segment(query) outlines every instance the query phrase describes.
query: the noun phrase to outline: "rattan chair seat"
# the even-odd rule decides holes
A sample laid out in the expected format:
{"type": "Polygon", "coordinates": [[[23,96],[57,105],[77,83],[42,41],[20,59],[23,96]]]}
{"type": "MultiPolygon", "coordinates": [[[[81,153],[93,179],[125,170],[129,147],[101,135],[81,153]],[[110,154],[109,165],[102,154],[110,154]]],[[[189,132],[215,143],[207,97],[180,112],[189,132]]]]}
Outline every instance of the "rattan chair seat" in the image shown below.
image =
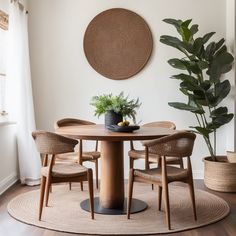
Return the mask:
{"type": "MultiPolygon", "coordinates": [[[[142,178],[147,180],[161,182],[162,174],[161,168],[153,168],[155,169],[141,170],[134,170],[134,176],[137,176],[142,177],[142,178]]],[[[185,179],[188,177],[188,173],[187,169],[177,168],[178,167],[167,166],[167,176],[168,182],[177,181],[177,180],[180,181],[185,179]]]]}
{"type": "MultiPolygon", "coordinates": [[[[87,171],[87,168],[76,163],[61,164],[57,163],[54,166],[53,164],[52,173],[52,177],[76,177],[86,175],[87,171]]],[[[42,167],[41,172],[42,175],[46,177],[48,176],[49,167],[47,165],[46,167],[42,167]]]]}
{"type": "MultiPolygon", "coordinates": [[[[95,160],[100,158],[100,152],[96,151],[90,151],[86,152],[83,152],[82,156],[82,160],[84,161],[88,161],[95,160]]],[[[57,155],[57,158],[60,160],[71,160],[73,163],[73,161],[77,161],[78,159],[78,154],[79,156],[78,152],[71,152],[69,153],[61,154],[57,155]]]]}

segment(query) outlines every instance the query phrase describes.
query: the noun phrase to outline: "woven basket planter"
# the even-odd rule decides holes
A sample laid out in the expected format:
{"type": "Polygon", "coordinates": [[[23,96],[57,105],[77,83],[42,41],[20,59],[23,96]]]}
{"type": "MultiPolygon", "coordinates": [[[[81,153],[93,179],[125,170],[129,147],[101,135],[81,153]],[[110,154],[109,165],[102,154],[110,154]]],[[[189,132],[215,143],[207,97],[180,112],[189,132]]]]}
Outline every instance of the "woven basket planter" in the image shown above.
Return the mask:
{"type": "Polygon", "coordinates": [[[236,192],[236,163],[229,163],[226,156],[218,156],[217,158],[218,162],[213,162],[210,157],[207,157],[203,159],[204,163],[204,182],[206,186],[210,189],[222,192],[236,192]]]}

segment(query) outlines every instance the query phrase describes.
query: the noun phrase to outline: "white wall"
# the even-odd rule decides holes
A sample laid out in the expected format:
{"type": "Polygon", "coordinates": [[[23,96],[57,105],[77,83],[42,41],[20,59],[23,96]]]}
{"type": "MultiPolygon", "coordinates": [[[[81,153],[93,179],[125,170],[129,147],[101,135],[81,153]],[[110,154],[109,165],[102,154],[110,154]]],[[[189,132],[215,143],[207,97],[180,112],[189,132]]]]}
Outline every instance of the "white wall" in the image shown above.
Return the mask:
{"type": "MultiPolygon", "coordinates": [[[[236,14],[235,16],[236,10],[236,5],[235,0],[227,0],[226,3],[226,41],[228,48],[228,49],[233,55],[235,59],[236,57],[235,47],[236,33],[236,28],[235,30],[236,22],[236,14]]],[[[234,67],[232,71],[231,70],[227,76],[230,80],[232,87],[229,97],[225,100],[232,113],[235,113],[235,104],[236,106],[235,99],[236,90],[235,83],[235,78],[236,72],[234,67]]],[[[229,150],[236,151],[236,139],[231,137],[235,137],[235,131],[236,131],[234,127],[235,121],[235,116],[234,119],[224,130],[227,142],[227,150],[229,150]]]]}
{"type": "MultiPolygon", "coordinates": [[[[103,117],[97,119],[93,114],[93,108],[89,104],[92,96],[110,92],[117,94],[122,91],[134,98],[139,97],[142,105],[138,112],[137,120],[142,120],[143,123],[158,120],[170,120],[175,122],[178,129],[186,129],[190,125],[196,124],[195,118],[192,114],[176,110],[168,106],[168,101],[183,101],[183,97],[178,90],[178,82],[168,78],[173,74],[178,73],[167,64],[168,59],[179,55],[175,50],[159,43],[160,34],[176,34],[175,29],[161,21],[165,18],[176,18],[185,19],[192,18],[194,22],[199,24],[201,34],[213,31],[217,32],[216,40],[226,36],[226,0],[220,0],[137,0],[56,0],[30,0],[29,5],[29,16],[30,52],[37,127],[43,129],[52,130],[54,121],[63,117],[78,117],[103,124],[103,117]],[[140,73],[129,79],[120,81],[116,81],[105,78],[92,69],[85,57],[83,50],[83,37],[87,26],[94,16],[107,9],[115,7],[126,8],[136,12],[146,20],[152,31],[154,42],[153,54],[148,64],[140,73]]],[[[208,152],[202,138],[198,137],[196,143],[192,160],[195,176],[201,177],[203,168],[202,157],[206,156],[208,152]]],[[[225,153],[226,143],[218,143],[218,153],[225,153]]],[[[126,155],[125,166],[125,172],[127,177],[128,160],[126,155]]],[[[137,165],[142,167],[143,163],[137,165]]]]}

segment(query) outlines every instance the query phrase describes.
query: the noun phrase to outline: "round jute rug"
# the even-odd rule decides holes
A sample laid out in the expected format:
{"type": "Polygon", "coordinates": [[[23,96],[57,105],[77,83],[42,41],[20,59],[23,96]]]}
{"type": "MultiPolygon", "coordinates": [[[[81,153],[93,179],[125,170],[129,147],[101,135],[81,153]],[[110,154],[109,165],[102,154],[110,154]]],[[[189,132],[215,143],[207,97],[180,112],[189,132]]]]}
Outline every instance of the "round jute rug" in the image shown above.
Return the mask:
{"type": "Polygon", "coordinates": [[[74,184],[70,192],[68,185],[59,185],[53,186],[53,191],[50,195],[49,202],[49,207],[44,207],[42,217],[42,221],[38,221],[38,214],[39,190],[33,191],[22,194],[11,200],[8,206],[8,211],[11,216],[20,221],[33,225],[49,229],[66,232],[92,235],[96,234],[101,235],[114,235],[157,234],[175,232],[191,229],[207,225],[220,220],[227,216],[230,211],[228,204],[222,199],[214,195],[201,190],[195,190],[198,220],[194,221],[188,188],[178,186],[170,185],[170,202],[172,231],[168,231],[165,220],[165,214],[164,210],[158,212],[157,205],[157,192],[151,190],[151,186],[135,183],[133,197],[137,198],[146,202],[149,206],[147,210],[136,214],[132,214],[130,220],[127,220],[125,215],[105,215],[95,214],[95,220],[90,220],[90,214],[80,208],[80,202],[88,197],[88,192],[86,188],[82,193],[78,185],[74,184]]]}

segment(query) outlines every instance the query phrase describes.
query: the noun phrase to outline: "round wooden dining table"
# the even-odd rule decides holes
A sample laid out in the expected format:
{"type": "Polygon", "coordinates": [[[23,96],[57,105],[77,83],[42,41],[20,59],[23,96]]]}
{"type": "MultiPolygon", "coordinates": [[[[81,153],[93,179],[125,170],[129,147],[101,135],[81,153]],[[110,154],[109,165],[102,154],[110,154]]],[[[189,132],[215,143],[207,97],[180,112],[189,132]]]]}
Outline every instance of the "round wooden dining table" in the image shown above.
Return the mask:
{"type": "MultiPolygon", "coordinates": [[[[100,189],[99,197],[95,198],[94,203],[95,213],[116,215],[121,214],[126,214],[126,204],[124,190],[124,150],[123,145],[124,141],[135,140],[147,140],[154,139],[173,134],[176,131],[165,128],[151,127],[140,127],[140,129],[130,133],[118,132],[114,132],[106,129],[104,125],[83,125],[79,126],[73,126],[61,127],[56,130],[56,133],[69,137],[81,140],[97,140],[101,141],[101,166],[100,189]]],[[[137,199],[133,199],[131,213],[136,213],[144,210],[147,208],[147,204],[143,201],[137,199]]],[[[89,211],[89,200],[87,199],[81,203],[82,209],[89,211]]]]}

